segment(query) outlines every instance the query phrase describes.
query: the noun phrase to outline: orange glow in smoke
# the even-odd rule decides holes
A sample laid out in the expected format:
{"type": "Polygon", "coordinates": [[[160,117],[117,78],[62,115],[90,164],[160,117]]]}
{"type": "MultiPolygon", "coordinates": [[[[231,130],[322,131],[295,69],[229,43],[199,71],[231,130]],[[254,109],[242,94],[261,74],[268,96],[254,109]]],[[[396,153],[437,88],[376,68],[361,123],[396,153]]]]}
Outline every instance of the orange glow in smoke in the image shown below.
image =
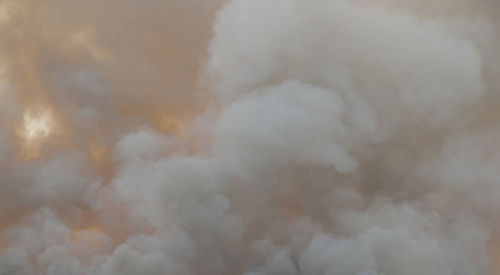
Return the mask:
{"type": "Polygon", "coordinates": [[[71,51],[77,49],[82,49],[91,55],[93,59],[98,61],[102,61],[107,58],[108,54],[105,50],[97,45],[92,38],[92,31],[88,29],[82,29],[76,31],[70,36],[68,38],[65,45],[67,50],[71,51]]]}
{"type": "Polygon", "coordinates": [[[183,131],[183,122],[181,118],[174,116],[163,114],[165,115],[161,115],[157,124],[158,130],[165,133],[170,134],[175,133],[179,133],[183,131]]]}
{"type": "Polygon", "coordinates": [[[5,22],[9,20],[12,14],[15,10],[17,7],[11,2],[0,3],[0,24],[5,22]]]}
{"type": "Polygon", "coordinates": [[[99,174],[104,178],[106,182],[110,180],[114,173],[114,167],[109,157],[110,155],[110,149],[100,144],[95,142],[91,142],[88,147],[88,153],[91,160],[95,165],[99,174]]]}
{"type": "Polygon", "coordinates": [[[89,226],[82,229],[76,229],[72,230],[71,235],[71,241],[74,242],[84,242],[88,245],[96,247],[101,247],[106,245],[106,244],[102,242],[102,238],[99,238],[102,236],[107,235],[103,229],[103,228],[96,224],[93,224],[89,226]]]}
{"type": "Polygon", "coordinates": [[[497,228],[492,234],[492,238],[489,243],[489,251],[490,255],[492,255],[489,269],[490,269],[488,274],[497,275],[495,274],[500,274],[500,246],[499,235],[499,231],[497,228]]]}
{"type": "Polygon", "coordinates": [[[89,146],[89,154],[93,162],[98,165],[102,165],[106,164],[106,161],[109,154],[109,149],[103,146],[96,143],[91,143],[89,146]]]}

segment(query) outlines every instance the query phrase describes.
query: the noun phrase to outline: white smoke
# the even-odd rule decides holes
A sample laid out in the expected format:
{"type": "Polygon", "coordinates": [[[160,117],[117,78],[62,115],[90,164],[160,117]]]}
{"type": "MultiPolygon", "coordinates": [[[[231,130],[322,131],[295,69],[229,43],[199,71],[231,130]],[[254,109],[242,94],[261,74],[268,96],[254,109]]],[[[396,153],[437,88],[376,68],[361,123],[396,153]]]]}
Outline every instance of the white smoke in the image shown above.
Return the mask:
{"type": "Polygon", "coordinates": [[[5,0],[0,3],[0,233],[0,275],[189,275],[193,274],[298,275],[446,275],[497,274],[500,270],[500,205],[497,199],[500,195],[500,127],[497,122],[500,80],[498,3],[489,0],[389,1],[337,0],[121,1],[5,0]]]}

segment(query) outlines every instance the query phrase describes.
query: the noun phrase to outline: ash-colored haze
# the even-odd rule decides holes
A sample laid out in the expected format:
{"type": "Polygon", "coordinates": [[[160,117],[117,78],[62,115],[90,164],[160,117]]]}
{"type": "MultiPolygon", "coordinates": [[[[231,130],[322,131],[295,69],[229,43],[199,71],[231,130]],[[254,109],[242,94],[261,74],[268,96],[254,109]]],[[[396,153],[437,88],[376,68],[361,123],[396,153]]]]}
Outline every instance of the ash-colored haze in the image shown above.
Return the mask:
{"type": "Polygon", "coordinates": [[[0,13],[0,275],[295,275],[496,275],[500,270],[500,126],[498,121],[500,101],[500,6],[496,0],[401,0],[219,0],[85,0],[1,0],[0,13]]]}

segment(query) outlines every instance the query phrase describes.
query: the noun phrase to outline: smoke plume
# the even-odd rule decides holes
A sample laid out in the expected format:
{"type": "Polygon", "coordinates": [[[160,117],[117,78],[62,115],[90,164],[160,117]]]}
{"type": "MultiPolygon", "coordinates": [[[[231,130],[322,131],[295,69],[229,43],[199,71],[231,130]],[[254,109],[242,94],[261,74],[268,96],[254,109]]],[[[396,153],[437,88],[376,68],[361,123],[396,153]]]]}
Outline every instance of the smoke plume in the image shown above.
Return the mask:
{"type": "Polygon", "coordinates": [[[247,275],[494,275],[500,273],[500,124],[496,119],[500,114],[500,4],[494,0],[211,0],[85,0],[1,0],[0,13],[0,275],[192,275],[196,274],[247,275]]]}

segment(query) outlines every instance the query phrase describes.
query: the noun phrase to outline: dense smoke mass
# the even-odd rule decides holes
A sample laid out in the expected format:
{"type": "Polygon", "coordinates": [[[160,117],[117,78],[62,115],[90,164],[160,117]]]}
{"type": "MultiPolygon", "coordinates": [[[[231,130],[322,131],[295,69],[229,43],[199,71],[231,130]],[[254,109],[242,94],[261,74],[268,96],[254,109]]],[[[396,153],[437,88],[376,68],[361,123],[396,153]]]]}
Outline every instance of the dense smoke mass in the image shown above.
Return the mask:
{"type": "Polygon", "coordinates": [[[500,2],[491,0],[287,0],[0,0],[0,275],[440,275],[500,275],[500,121],[500,2]]]}

